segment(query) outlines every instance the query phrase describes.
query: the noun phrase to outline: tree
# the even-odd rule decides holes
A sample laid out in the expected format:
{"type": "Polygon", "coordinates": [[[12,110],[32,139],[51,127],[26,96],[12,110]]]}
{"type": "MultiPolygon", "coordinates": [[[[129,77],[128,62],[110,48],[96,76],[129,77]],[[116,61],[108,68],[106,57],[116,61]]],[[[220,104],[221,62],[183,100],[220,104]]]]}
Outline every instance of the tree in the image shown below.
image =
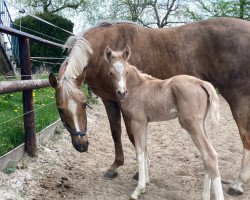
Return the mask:
{"type": "Polygon", "coordinates": [[[201,0],[197,0],[195,1],[194,2],[195,8],[189,9],[191,8],[186,7],[186,16],[193,20],[199,20],[214,17],[233,17],[248,20],[250,20],[250,0],[219,0],[207,1],[201,0]]]}
{"type": "Polygon", "coordinates": [[[181,19],[183,5],[185,4],[184,1],[178,0],[121,0],[123,1],[117,0],[113,0],[113,5],[111,9],[112,17],[120,19],[125,19],[140,23],[145,26],[152,27],[156,27],[162,28],[166,26],[171,26],[178,23],[185,23],[185,21],[181,19]]]}
{"type": "MultiPolygon", "coordinates": [[[[41,36],[45,39],[52,40],[56,39],[55,42],[60,43],[64,43],[67,39],[69,37],[69,33],[60,30],[55,27],[49,25],[37,20],[32,17],[28,16],[27,16],[14,20],[14,25],[17,29],[22,30],[28,33],[37,35],[37,32],[38,33],[43,35],[41,36]],[[52,36],[51,32],[52,34],[53,32],[53,38],[52,36]]],[[[31,41],[30,44],[30,53],[32,57],[62,57],[62,49],[58,48],[51,48],[50,46],[39,44],[35,42],[31,41]]],[[[74,24],[70,21],[58,15],[51,13],[40,13],[35,15],[55,25],[71,32],[72,32],[74,24]]]]}
{"type": "Polygon", "coordinates": [[[83,8],[86,2],[85,0],[23,0],[22,4],[26,6],[35,12],[39,12],[38,11],[45,13],[59,13],[64,10],[69,9],[78,10],[83,8]]]}
{"type": "Polygon", "coordinates": [[[153,7],[156,23],[159,28],[162,28],[170,24],[177,24],[184,23],[186,22],[180,19],[180,15],[182,4],[181,6],[180,0],[176,0],[166,1],[167,2],[161,1],[159,4],[158,0],[156,0],[152,2],[151,6],[153,7]],[[162,16],[159,14],[162,13],[162,16]]]}

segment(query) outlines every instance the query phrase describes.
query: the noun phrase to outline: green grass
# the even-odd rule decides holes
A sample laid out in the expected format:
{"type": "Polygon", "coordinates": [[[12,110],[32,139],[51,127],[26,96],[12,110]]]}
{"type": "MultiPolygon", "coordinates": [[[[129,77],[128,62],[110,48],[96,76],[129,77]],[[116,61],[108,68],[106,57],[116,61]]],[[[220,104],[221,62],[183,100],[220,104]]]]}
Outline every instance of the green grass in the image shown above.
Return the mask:
{"type": "MultiPolygon", "coordinates": [[[[24,141],[23,119],[22,96],[22,92],[17,92],[19,93],[5,94],[0,96],[0,117],[1,115],[0,122],[0,156],[7,152],[19,145],[24,141]]],[[[42,131],[42,129],[58,119],[58,115],[57,110],[55,105],[54,92],[53,88],[45,88],[41,89],[33,90],[33,98],[35,114],[35,118],[36,132],[42,131]]]]}
{"type": "MultiPolygon", "coordinates": [[[[1,95],[0,96],[0,117],[1,115],[0,122],[0,156],[6,153],[21,144],[24,140],[23,119],[22,96],[21,92],[14,93],[1,95]]],[[[54,89],[49,87],[50,88],[46,88],[33,90],[33,98],[35,114],[35,118],[36,132],[40,131],[55,121],[59,118],[58,112],[55,104],[54,93],[54,89]]],[[[86,86],[81,87],[86,95],[87,93],[86,86]]]]}

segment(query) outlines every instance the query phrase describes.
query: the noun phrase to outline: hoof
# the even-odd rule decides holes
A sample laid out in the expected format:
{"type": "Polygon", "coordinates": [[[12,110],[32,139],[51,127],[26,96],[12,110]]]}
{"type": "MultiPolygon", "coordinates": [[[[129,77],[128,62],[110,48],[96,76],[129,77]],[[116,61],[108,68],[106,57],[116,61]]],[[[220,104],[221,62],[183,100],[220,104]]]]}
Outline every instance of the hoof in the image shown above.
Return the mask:
{"type": "Polygon", "coordinates": [[[107,170],[104,174],[104,178],[105,177],[109,179],[113,179],[117,177],[118,177],[118,172],[113,170],[109,170],[111,169],[107,170]]]}
{"type": "Polygon", "coordinates": [[[134,180],[138,181],[139,179],[139,174],[140,173],[136,172],[133,177],[134,180]]]}
{"type": "Polygon", "coordinates": [[[236,182],[232,184],[228,189],[227,193],[232,196],[238,196],[243,194],[243,188],[242,188],[240,183],[238,183],[236,182]]]}
{"type": "Polygon", "coordinates": [[[139,198],[136,196],[134,196],[133,193],[129,199],[130,200],[137,200],[139,198]]]}

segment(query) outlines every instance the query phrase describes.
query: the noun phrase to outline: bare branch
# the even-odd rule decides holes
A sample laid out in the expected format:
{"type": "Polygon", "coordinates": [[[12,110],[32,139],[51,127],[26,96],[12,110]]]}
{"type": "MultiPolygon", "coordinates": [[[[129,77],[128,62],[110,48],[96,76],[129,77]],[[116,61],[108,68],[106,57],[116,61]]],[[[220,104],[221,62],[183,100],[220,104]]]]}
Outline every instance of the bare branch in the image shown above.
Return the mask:
{"type": "Polygon", "coordinates": [[[75,10],[77,10],[84,1],[85,0],[82,0],[77,3],[65,3],[67,2],[66,0],[62,6],[57,8],[50,11],[51,13],[55,13],[59,12],[64,9],[67,8],[71,8],[75,10]]]}
{"type": "MultiPolygon", "coordinates": [[[[168,19],[172,11],[173,13],[173,11],[177,9],[175,8],[173,8],[175,4],[177,0],[172,0],[170,6],[168,8],[167,12],[163,18],[160,26],[162,28],[166,25],[168,24],[168,19]]],[[[179,2],[180,1],[177,2],[178,4],[179,2]]]]}

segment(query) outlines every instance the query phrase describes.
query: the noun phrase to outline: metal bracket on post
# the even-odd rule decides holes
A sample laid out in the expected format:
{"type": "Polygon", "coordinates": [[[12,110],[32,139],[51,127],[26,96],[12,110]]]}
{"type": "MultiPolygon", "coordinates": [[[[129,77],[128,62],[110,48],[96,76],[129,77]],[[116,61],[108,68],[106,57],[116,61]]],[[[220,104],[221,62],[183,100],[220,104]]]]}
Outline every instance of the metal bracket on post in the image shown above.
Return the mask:
{"type": "MultiPolygon", "coordinates": [[[[35,123],[33,102],[33,98],[32,94],[33,90],[31,89],[32,90],[27,90],[22,92],[23,94],[23,105],[24,121],[25,141],[25,150],[28,154],[28,155],[33,157],[37,155],[37,143],[36,138],[35,123]]],[[[25,37],[20,37],[19,40],[19,53],[20,57],[21,73],[21,79],[24,80],[30,80],[31,78],[31,73],[30,56],[30,52],[29,39],[25,37]]]]}

